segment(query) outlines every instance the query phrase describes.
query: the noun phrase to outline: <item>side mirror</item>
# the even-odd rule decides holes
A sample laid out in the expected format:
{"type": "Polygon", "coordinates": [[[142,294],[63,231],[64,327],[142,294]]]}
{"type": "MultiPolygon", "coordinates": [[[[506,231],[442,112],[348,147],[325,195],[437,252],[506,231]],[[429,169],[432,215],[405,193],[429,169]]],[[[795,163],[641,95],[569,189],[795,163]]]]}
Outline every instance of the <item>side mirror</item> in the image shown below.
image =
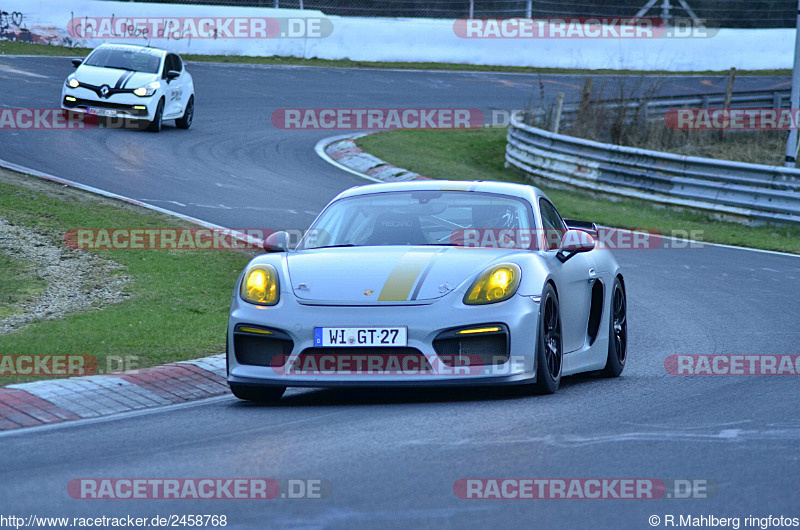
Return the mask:
{"type": "Polygon", "coordinates": [[[71,61],[74,67],[76,68],[82,64],[83,60],[81,59],[72,59],[71,61]]]}
{"type": "Polygon", "coordinates": [[[167,73],[167,80],[170,81],[180,76],[181,75],[180,71],[174,70],[169,70],[167,73]]]}
{"type": "Polygon", "coordinates": [[[587,232],[580,230],[568,230],[564,235],[561,242],[560,248],[557,254],[557,258],[563,263],[579,253],[588,252],[594,249],[596,245],[595,239],[587,232]]]}
{"type": "Polygon", "coordinates": [[[287,232],[283,231],[271,233],[264,241],[263,248],[266,253],[283,252],[288,251],[288,242],[289,236],[287,232]]]}

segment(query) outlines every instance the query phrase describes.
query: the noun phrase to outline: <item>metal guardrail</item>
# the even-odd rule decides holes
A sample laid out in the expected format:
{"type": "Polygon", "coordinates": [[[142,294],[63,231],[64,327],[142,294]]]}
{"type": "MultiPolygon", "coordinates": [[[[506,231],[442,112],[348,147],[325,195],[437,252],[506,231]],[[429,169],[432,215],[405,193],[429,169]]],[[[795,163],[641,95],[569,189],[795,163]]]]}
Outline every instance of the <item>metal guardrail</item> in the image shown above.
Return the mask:
{"type": "MultiPolygon", "coordinates": [[[[605,110],[613,113],[621,106],[626,107],[626,116],[627,120],[638,119],[645,121],[655,121],[663,119],[667,110],[677,108],[720,108],[724,107],[725,93],[720,93],[688,96],[666,96],[635,99],[627,99],[623,102],[605,101],[592,102],[593,107],[605,110]]],[[[790,104],[790,88],[780,90],[756,91],[745,91],[732,93],[730,108],[788,108],[790,104]]],[[[563,125],[573,123],[577,117],[580,107],[579,103],[569,103],[563,105],[560,123],[563,125]]],[[[547,110],[540,108],[535,111],[536,117],[553,119],[549,114],[553,109],[547,110]]]]}
{"type": "Polygon", "coordinates": [[[513,116],[509,125],[505,158],[508,163],[531,175],[557,183],[665,204],[702,210],[723,216],[753,222],[800,223],[800,169],[795,169],[687,156],[602,143],[550,132],[521,123],[518,116],[513,116]]]}

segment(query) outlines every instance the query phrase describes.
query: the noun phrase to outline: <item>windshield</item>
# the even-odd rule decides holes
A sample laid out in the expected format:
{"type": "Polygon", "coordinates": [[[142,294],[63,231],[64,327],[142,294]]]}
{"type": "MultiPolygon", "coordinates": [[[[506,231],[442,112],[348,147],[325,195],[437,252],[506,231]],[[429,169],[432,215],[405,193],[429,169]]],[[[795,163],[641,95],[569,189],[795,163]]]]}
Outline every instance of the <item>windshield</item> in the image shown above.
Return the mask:
{"type": "Polygon", "coordinates": [[[94,51],[83,63],[87,65],[148,73],[158,73],[161,60],[161,54],[157,52],[148,50],[139,50],[128,48],[101,47],[94,51]]]}
{"type": "Polygon", "coordinates": [[[453,245],[457,235],[467,229],[532,229],[530,210],[523,200],[503,195],[458,191],[415,191],[374,194],[353,197],[338,201],[325,210],[309,231],[309,235],[299,245],[298,250],[336,246],[432,245],[453,245]]]}

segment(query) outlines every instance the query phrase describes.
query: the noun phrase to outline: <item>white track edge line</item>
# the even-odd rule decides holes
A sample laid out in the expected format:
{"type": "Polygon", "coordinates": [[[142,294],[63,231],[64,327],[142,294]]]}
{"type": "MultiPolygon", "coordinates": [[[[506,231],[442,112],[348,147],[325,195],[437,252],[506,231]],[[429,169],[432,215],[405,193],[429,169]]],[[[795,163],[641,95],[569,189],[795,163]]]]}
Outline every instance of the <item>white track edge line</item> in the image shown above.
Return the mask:
{"type": "Polygon", "coordinates": [[[1,159],[0,160],[0,167],[17,172],[26,174],[105,197],[129,203],[186,221],[206,228],[225,231],[239,240],[254,244],[262,244],[262,242],[250,236],[223,226],[211,223],[198,218],[185,215],[124,196],[62,178],[1,159]]]}

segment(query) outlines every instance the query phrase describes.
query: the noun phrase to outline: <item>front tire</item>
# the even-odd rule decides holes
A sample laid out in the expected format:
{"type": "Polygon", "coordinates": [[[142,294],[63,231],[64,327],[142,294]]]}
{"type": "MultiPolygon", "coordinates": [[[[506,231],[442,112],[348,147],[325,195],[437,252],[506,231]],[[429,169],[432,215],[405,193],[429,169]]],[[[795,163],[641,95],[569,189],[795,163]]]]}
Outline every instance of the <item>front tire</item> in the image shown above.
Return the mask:
{"type": "Polygon", "coordinates": [[[609,340],[608,355],[606,365],[603,371],[603,375],[610,377],[618,377],[623,372],[627,357],[627,320],[626,316],[627,308],[625,290],[618,276],[614,282],[612,292],[609,331],[609,340]]]}
{"type": "Polygon", "coordinates": [[[558,298],[552,285],[548,283],[543,290],[540,303],[539,324],[536,355],[537,361],[537,369],[536,382],[533,387],[534,394],[552,394],[556,392],[560,384],[563,364],[563,353],[561,325],[558,298]]]}
{"type": "Polygon", "coordinates": [[[280,400],[287,387],[262,387],[258,386],[242,385],[231,383],[230,386],[233,395],[239,399],[248,401],[269,403],[273,403],[280,400]]]}
{"type": "Polygon", "coordinates": [[[163,123],[164,100],[162,98],[158,104],[153,120],[149,124],[147,128],[148,131],[157,133],[161,131],[163,123]]]}
{"type": "Polygon", "coordinates": [[[194,108],[194,99],[191,95],[186,107],[184,113],[182,117],[175,120],[176,126],[181,129],[188,129],[191,125],[193,120],[194,108]]]}

